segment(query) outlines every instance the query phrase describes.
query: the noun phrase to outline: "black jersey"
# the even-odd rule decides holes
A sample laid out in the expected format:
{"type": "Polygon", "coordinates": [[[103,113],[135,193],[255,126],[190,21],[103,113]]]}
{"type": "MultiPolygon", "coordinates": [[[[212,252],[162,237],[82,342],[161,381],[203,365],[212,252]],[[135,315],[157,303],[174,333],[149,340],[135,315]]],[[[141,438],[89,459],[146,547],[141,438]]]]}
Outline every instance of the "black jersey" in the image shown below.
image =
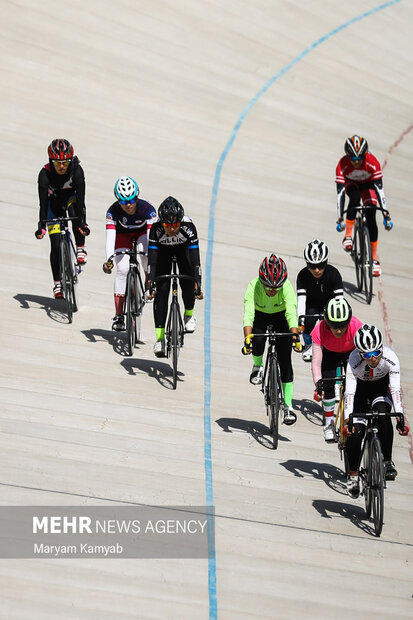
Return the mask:
{"type": "Polygon", "coordinates": [[[76,155],[71,162],[67,172],[63,175],[57,174],[52,163],[46,164],[39,173],[38,178],[38,190],[40,207],[39,212],[39,218],[40,222],[44,222],[47,218],[47,214],[49,203],[53,213],[58,217],[64,214],[68,202],[71,196],[76,195],[75,211],[81,221],[85,222],[86,218],[85,195],[85,181],[84,172],[76,155]]]}
{"type": "Polygon", "coordinates": [[[327,264],[322,277],[318,279],[313,276],[307,267],[303,268],[298,274],[297,279],[297,313],[299,317],[306,314],[306,308],[318,309],[321,313],[328,301],[334,297],[343,295],[343,286],[341,274],[334,266],[327,264]]]}
{"type": "Polygon", "coordinates": [[[184,216],[177,234],[173,236],[168,236],[163,227],[162,223],[158,220],[152,225],[149,236],[148,253],[148,278],[153,281],[157,274],[157,263],[164,257],[170,259],[174,254],[178,257],[187,256],[192,273],[186,274],[195,277],[200,288],[201,280],[201,275],[199,245],[197,229],[189,216],[184,216]]]}

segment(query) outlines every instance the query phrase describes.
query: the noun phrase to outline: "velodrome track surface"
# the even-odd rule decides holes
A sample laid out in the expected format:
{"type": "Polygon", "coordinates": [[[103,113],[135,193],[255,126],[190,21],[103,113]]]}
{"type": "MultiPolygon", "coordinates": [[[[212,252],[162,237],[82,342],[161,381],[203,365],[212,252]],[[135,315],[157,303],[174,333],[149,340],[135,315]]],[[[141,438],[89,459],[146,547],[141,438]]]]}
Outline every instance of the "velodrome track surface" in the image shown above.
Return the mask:
{"type": "Polygon", "coordinates": [[[2,591],[0,617],[17,619],[236,618],[412,618],[412,439],[395,437],[394,457],[400,476],[386,489],[384,534],[376,540],[363,516],[364,502],[347,497],[337,449],[323,442],[319,407],[313,402],[310,368],[295,354],[295,403],[300,415],[294,428],[283,429],[278,451],[269,450],[262,394],[248,382],[251,361],[241,357],[243,294],[264,255],[274,251],[286,260],[292,282],[303,265],[302,248],[315,235],[329,243],[331,262],[340,268],[356,317],[380,325],[401,359],[405,408],[413,423],[411,328],[412,246],[411,199],[413,3],[408,0],[393,3],[313,1],[193,2],[158,0],[46,4],[37,0],[0,1],[2,17],[1,57],[1,314],[2,320],[1,505],[107,505],[112,502],[151,505],[215,505],[217,516],[210,560],[0,560],[2,591]],[[122,355],[122,342],[111,330],[113,278],[103,275],[105,209],[111,204],[114,180],[125,173],[138,179],[142,196],[157,206],[170,193],[178,198],[195,221],[200,234],[207,298],[196,306],[199,330],[187,338],[180,359],[180,380],[177,391],[170,390],[169,362],[153,358],[152,307],[145,308],[142,339],[132,359],[122,355]],[[37,175],[52,137],[70,138],[86,172],[90,259],[80,281],[81,309],[68,326],[51,296],[48,240],[34,240],[37,217],[37,175]],[[379,228],[379,252],[383,270],[370,308],[358,298],[351,261],[342,251],[336,228],[334,171],[346,136],[356,132],[365,135],[385,169],[384,186],[395,226],[390,234],[379,228]]]}

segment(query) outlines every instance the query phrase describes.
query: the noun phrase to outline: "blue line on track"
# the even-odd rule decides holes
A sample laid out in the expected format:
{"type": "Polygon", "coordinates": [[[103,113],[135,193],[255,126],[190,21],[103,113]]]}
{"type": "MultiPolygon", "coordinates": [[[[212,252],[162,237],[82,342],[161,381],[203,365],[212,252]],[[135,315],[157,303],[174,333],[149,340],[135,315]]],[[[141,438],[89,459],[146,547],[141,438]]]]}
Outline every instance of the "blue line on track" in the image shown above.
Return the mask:
{"type": "MultiPolygon", "coordinates": [[[[268,81],[249,102],[235,124],[229,139],[220,157],[216,168],[209,211],[208,239],[205,276],[204,347],[204,458],[206,497],[206,505],[212,509],[214,504],[211,445],[211,418],[210,414],[211,396],[211,327],[210,323],[211,309],[211,281],[215,219],[215,210],[222,168],[242,123],[253,106],[272,85],[307,55],[321,44],[336,34],[355,23],[384,9],[401,2],[403,0],[391,0],[353,18],[318,39],[272,77],[268,81]]],[[[217,620],[216,557],[214,524],[213,516],[208,522],[208,543],[209,559],[208,570],[209,592],[209,620],[217,620]]]]}

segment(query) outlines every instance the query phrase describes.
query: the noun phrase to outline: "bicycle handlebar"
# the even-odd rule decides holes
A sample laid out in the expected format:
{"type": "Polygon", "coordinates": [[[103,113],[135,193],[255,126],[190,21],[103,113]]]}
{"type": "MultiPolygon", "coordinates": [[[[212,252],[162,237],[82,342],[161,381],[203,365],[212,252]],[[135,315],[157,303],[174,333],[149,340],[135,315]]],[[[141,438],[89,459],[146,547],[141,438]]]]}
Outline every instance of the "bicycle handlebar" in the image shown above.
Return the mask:
{"type": "Polygon", "coordinates": [[[112,262],[115,257],[119,255],[127,255],[131,256],[140,255],[147,256],[147,253],[137,250],[136,251],[136,252],[132,250],[116,250],[114,254],[109,257],[106,262],[112,262]]]}
{"type": "Polygon", "coordinates": [[[59,217],[61,218],[48,219],[41,221],[44,222],[46,226],[47,225],[54,223],[62,223],[62,222],[66,223],[70,221],[73,221],[81,219],[78,217],[59,217]]]}
{"type": "Polygon", "coordinates": [[[270,332],[260,333],[255,333],[249,334],[250,336],[259,337],[283,337],[287,336],[292,338],[294,336],[299,336],[299,334],[295,334],[291,332],[281,333],[269,331],[270,332]]]}
{"type": "MultiPolygon", "coordinates": [[[[390,217],[390,212],[382,207],[378,205],[358,205],[358,206],[350,208],[351,211],[361,211],[366,210],[370,208],[374,208],[382,212],[384,216],[385,214],[390,217]]],[[[349,207],[346,207],[348,208],[343,210],[342,215],[346,214],[348,212],[349,208],[349,207]]]]}

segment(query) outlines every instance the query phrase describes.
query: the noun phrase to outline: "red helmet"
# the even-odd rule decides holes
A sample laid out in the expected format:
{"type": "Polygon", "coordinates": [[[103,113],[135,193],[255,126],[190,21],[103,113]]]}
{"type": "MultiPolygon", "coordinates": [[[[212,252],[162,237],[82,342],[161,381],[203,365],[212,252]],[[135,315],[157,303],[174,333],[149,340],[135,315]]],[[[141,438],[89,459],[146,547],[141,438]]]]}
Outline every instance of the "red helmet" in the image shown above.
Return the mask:
{"type": "Polygon", "coordinates": [[[286,264],[282,259],[273,254],[268,257],[264,258],[259,268],[259,278],[262,284],[265,286],[273,288],[280,288],[285,282],[288,276],[286,264]]]}
{"type": "Polygon", "coordinates": [[[51,160],[65,161],[73,158],[74,154],[74,150],[72,145],[68,141],[64,139],[56,139],[51,142],[48,148],[48,155],[51,160]]]}

